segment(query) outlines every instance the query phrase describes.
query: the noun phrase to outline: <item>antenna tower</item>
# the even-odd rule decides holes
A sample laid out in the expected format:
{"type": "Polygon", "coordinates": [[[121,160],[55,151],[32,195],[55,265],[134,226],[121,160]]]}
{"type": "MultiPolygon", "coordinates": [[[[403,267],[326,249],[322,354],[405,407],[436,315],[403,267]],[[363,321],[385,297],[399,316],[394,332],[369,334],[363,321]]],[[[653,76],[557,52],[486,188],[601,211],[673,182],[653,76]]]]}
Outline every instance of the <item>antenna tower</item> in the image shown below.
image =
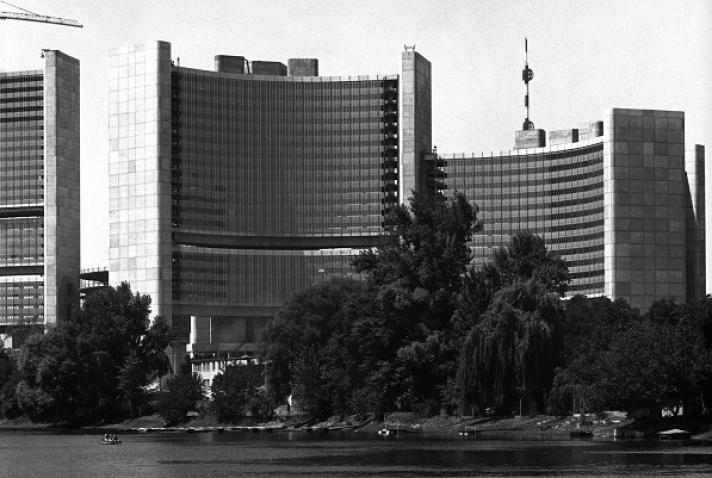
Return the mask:
{"type": "Polygon", "coordinates": [[[524,68],[522,71],[522,79],[525,85],[525,95],[524,99],[525,111],[525,118],[522,129],[525,130],[533,130],[535,127],[533,122],[529,118],[529,83],[533,78],[534,74],[532,69],[528,66],[528,52],[527,39],[525,36],[525,61],[524,68]]]}

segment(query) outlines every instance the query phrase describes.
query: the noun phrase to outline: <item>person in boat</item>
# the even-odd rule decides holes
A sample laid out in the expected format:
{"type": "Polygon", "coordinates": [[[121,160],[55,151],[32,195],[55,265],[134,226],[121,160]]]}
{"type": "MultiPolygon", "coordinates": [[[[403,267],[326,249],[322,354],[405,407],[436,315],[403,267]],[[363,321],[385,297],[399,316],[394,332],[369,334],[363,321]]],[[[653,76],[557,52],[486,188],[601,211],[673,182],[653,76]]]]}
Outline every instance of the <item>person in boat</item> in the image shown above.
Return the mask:
{"type": "Polygon", "coordinates": [[[109,433],[105,433],[103,439],[103,441],[107,442],[112,440],[111,439],[109,433]]]}

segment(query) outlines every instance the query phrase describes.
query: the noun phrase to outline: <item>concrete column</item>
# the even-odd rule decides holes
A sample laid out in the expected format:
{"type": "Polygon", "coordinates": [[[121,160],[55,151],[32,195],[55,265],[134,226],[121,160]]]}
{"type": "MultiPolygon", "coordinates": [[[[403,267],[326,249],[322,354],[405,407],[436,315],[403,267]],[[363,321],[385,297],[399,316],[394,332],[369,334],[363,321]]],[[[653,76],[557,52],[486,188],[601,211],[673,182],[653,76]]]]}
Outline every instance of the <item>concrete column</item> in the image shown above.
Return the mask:
{"type": "Polygon", "coordinates": [[[71,307],[79,302],[80,244],[80,73],[78,60],[56,50],[44,50],[44,152],[44,279],[44,308],[45,324],[50,325],[67,318],[71,307]]]}
{"type": "Polygon", "coordinates": [[[412,191],[420,191],[422,187],[423,173],[422,154],[432,152],[432,116],[431,93],[431,65],[429,61],[412,49],[406,49],[402,55],[402,74],[400,86],[400,172],[399,196],[401,203],[407,203],[412,191]]]}
{"type": "Polygon", "coordinates": [[[685,168],[688,190],[686,209],[686,263],[687,301],[704,297],[706,293],[706,280],[705,199],[705,148],[701,145],[695,145],[694,149],[686,151],[685,160],[685,168]]]}

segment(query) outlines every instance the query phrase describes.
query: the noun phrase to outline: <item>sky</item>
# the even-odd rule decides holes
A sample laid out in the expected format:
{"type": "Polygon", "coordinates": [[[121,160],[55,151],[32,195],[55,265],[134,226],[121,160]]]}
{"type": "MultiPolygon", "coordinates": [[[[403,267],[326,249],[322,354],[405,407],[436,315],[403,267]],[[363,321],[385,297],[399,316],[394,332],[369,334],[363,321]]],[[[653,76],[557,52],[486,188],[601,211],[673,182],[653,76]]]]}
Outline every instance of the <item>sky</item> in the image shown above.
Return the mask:
{"type": "MultiPolygon", "coordinates": [[[[585,121],[600,120],[610,107],[684,110],[687,146],[706,144],[708,158],[712,155],[712,0],[575,0],[508,1],[504,0],[150,0],[8,0],[14,4],[40,14],[75,19],[84,25],[83,29],[19,21],[0,21],[0,71],[42,69],[41,49],[59,49],[81,61],[81,174],[82,268],[108,266],[108,133],[107,53],[110,48],[158,40],[170,41],[174,58],[179,56],[181,66],[213,70],[216,54],[242,55],[251,60],[283,61],[291,57],[318,57],[321,75],[399,74],[403,45],[412,45],[432,63],[433,141],[440,153],[474,153],[509,150],[524,118],[522,74],[524,36],[529,40],[529,63],[535,74],[530,86],[531,118],[539,129],[572,129],[585,121]]],[[[712,181],[708,181],[706,211],[712,211],[712,181]]],[[[708,260],[708,290],[712,290],[712,260],[708,260]]],[[[712,159],[707,160],[707,176],[712,172],[712,159]]],[[[711,235],[712,214],[708,219],[708,239],[711,235]]],[[[1,3],[0,10],[19,11],[1,3]]],[[[710,238],[706,255],[712,259],[710,238]]]]}

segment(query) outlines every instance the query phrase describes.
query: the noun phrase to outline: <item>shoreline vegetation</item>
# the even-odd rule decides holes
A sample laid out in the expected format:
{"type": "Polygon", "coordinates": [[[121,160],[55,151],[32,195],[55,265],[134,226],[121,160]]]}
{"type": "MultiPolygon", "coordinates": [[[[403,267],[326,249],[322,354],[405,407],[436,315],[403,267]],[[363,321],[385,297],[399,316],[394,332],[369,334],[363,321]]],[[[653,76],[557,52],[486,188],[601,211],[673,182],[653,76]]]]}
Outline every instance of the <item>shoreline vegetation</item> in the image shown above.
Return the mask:
{"type": "Polygon", "coordinates": [[[296,415],[269,421],[254,420],[247,418],[240,423],[222,423],[209,413],[203,417],[196,417],[177,426],[165,426],[165,421],[157,414],[134,418],[117,423],[97,424],[77,428],[48,423],[35,423],[25,417],[0,420],[0,431],[44,431],[53,430],[72,433],[99,434],[110,432],[125,434],[166,433],[244,432],[249,433],[294,432],[315,433],[356,432],[374,436],[383,428],[394,430],[399,434],[416,434],[456,439],[473,438],[482,439],[568,440],[583,437],[601,440],[624,439],[655,439],[661,431],[677,428],[688,430],[692,433],[691,440],[712,443],[712,420],[689,416],[670,417],[655,419],[627,419],[621,412],[606,412],[598,415],[575,416],[553,416],[547,415],[500,417],[474,417],[470,416],[421,418],[412,413],[394,413],[379,420],[372,414],[334,417],[321,421],[307,415],[296,415]]]}
{"type": "Polygon", "coordinates": [[[359,277],[332,276],[292,295],[263,333],[260,351],[246,364],[223,364],[208,389],[189,362],[172,371],[165,352],[174,337],[167,320],[149,320],[151,298],[131,291],[128,283],[90,293],[81,307],[56,326],[27,338],[20,349],[0,351],[0,416],[28,418],[4,423],[25,429],[42,428],[28,422],[63,424],[71,430],[251,430],[293,429],[307,431],[380,430],[387,436],[404,432],[481,435],[601,437],[645,437],[666,430],[665,439],[707,431],[712,420],[712,296],[679,304],[663,296],[642,313],[624,300],[566,295],[571,278],[566,261],[547,248],[543,238],[527,233],[514,234],[507,245],[495,250],[491,263],[474,264],[469,245],[474,231],[480,227],[476,208],[457,192],[452,199],[414,196],[410,208],[395,206],[389,212],[385,237],[377,248],[360,253],[351,263],[359,277]],[[291,412],[301,418],[279,419],[291,412]]]}

